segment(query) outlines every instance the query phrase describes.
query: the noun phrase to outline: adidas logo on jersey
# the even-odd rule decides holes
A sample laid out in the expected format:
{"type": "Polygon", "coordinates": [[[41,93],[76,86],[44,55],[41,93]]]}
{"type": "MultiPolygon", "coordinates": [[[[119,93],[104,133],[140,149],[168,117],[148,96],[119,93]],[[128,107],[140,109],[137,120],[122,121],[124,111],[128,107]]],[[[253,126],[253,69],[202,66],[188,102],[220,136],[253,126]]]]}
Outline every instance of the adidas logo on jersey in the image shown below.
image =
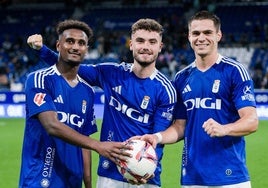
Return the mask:
{"type": "Polygon", "coordinates": [[[121,85],[119,86],[118,86],[111,88],[116,92],[120,94],[121,94],[122,85],[121,87],[121,85]]]}
{"type": "Polygon", "coordinates": [[[57,103],[62,103],[63,104],[64,103],[61,95],[59,95],[55,100],[54,98],[54,102],[57,103]]]}
{"type": "Polygon", "coordinates": [[[184,87],[182,94],[183,92],[183,94],[191,91],[191,89],[188,83],[185,88],[184,87]]]}

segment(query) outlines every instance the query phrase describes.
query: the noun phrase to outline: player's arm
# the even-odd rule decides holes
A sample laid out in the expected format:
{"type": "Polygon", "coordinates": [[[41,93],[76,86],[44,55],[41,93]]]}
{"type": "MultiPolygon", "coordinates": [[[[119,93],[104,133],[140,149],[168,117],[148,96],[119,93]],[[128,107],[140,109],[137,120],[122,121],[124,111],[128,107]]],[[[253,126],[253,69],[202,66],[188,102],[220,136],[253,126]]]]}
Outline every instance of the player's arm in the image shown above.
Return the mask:
{"type": "Polygon", "coordinates": [[[258,127],[258,118],[256,110],[256,108],[254,107],[248,106],[250,107],[244,107],[238,110],[238,111],[240,118],[235,122],[223,125],[220,124],[213,119],[211,118],[204,122],[203,125],[204,130],[212,137],[233,136],[244,136],[252,133],[256,131],[258,127]]]}
{"type": "MultiPolygon", "coordinates": [[[[58,60],[58,53],[55,52],[43,44],[43,40],[42,35],[36,34],[29,36],[27,40],[27,43],[29,46],[37,51],[40,57],[43,61],[49,65],[54,65],[58,60]]],[[[98,78],[98,74],[99,76],[98,70],[94,68],[91,66],[80,66],[79,69],[79,75],[91,85],[97,86],[101,87],[98,78]]]]}
{"type": "Polygon", "coordinates": [[[182,119],[178,119],[174,121],[171,126],[164,131],[159,132],[154,134],[146,134],[142,136],[137,136],[130,138],[133,139],[139,139],[144,140],[148,142],[154,146],[155,148],[158,143],[163,144],[170,144],[175,143],[183,139],[184,137],[184,132],[185,128],[186,120],[182,119]]]}
{"type": "Polygon", "coordinates": [[[84,178],[83,176],[84,182],[84,187],[87,188],[92,188],[92,174],[91,176],[92,170],[92,159],[91,150],[86,149],[82,149],[83,158],[84,170],[84,174],[83,172],[84,178]]]}
{"type": "Polygon", "coordinates": [[[58,58],[58,54],[54,52],[54,51],[50,49],[45,45],[43,44],[43,40],[42,35],[36,34],[32,35],[27,38],[27,44],[32,48],[38,51],[39,54],[41,59],[45,62],[50,65],[54,65],[57,62],[58,58]]]}
{"type": "Polygon", "coordinates": [[[81,134],[69,127],[59,121],[58,122],[57,113],[54,111],[47,111],[37,114],[38,118],[45,129],[49,135],[57,137],[71,144],[73,144],[82,147],[82,148],[91,149],[97,152],[101,155],[111,160],[116,163],[115,157],[123,160],[127,159],[125,157],[131,155],[126,152],[122,151],[122,149],[130,150],[131,148],[132,147],[128,146],[121,142],[101,142],[90,137],[81,134]]]}
{"type": "Polygon", "coordinates": [[[166,144],[170,144],[175,143],[183,139],[184,137],[184,133],[186,122],[186,120],[182,119],[178,119],[173,122],[173,123],[166,131],[162,132],[161,133],[162,137],[162,141],[159,143],[166,144]]]}
{"type": "Polygon", "coordinates": [[[184,137],[184,132],[185,128],[186,120],[182,119],[176,119],[169,128],[164,131],[154,134],[155,137],[156,135],[157,143],[164,144],[170,144],[175,143],[183,139],[184,137]]]}

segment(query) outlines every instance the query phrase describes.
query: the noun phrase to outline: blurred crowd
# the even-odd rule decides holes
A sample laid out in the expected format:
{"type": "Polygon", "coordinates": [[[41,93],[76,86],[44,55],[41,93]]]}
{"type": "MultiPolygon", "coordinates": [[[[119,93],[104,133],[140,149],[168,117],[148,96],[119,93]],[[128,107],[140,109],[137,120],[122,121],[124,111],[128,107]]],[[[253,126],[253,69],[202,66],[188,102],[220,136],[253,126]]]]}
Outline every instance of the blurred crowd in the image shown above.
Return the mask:
{"type": "MultiPolygon", "coordinates": [[[[38,55],[26,45],[27,36],[10,36],[9,33],[3,33],[0,42],[0,90],[22,91],[27,74],[32,71],[47,66],[45,63],[40,61],[38,55]]],[[[192,51],[189,46],[187,38],[187,24],[186,22],[187,14],[180,16],[172,14],[158,17],[157,20],[165,27],[164,42],[164,47],[157,61],[157,68],[171,79],[173,78],[177,71],[179,71],[193,61],[194,56],[192,51]]],[[[104,26],[104,22],[100,22],[97,26],[93,27],[95,40],[86,58],[86,63],[96,64],[100,62],[111,61],[119,63],[120,61],[132,62],[132,55],[129,49],[129,30],[107,30],[104,26]]],[[[248,65],[255,84],[255,88],[263,88],[268,89],[268,62],[268,54],[267,50],[268,44],[268,25],[256,24],[256,28],[250,33],[240,33],[238,38],[231,33],[225,33],[220,45],[223,47],[237,46],[248,47],[252,46],[259,50],[259,56],[254,64],[248,65]],[[262,33],[264,37],[259,37],[260,33],[262,33]]],[[[40,29],[42,35],[44,39],[44,43],[51,48],[55,49],[56,36],[54,28],[58,20],[54,20],[50,25],[40,29]]]]}

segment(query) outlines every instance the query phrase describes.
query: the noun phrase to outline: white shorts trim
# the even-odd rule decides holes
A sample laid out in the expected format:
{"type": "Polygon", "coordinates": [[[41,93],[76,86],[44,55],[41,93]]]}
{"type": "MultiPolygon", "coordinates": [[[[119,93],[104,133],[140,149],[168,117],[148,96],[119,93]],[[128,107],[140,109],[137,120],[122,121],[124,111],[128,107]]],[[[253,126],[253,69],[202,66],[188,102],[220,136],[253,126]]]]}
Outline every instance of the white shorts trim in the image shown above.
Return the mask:
{"type": "Polygon", "coordinates": [[[219,186],[201,186],[197,185],[185,186],[181,186],[181,188],[251,188],[251,182],[249,181],[245,182],[236,184],[229,185],[219,186]]]}
{"type": "Polygon", "coordinates": [[[110,178],[99,176],[98,175],[96,188],[162,188],[156,185],[149,184],[139,185],[133,185],[129,183],[124,182],[115,180],[110,178]]]}

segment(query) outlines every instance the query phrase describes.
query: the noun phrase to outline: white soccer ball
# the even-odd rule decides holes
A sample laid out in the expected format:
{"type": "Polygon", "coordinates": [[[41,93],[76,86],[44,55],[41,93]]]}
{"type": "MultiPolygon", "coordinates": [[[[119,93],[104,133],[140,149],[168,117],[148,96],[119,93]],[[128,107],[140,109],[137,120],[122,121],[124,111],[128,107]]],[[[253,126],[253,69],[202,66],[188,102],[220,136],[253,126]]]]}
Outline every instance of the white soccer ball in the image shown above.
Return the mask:
{"type": "Polygon", "coordinates": [[[127,160],[129,161],[126,162],[119,160],[119,165],[117,165],[117,167],[119,171],[123,176],[125,178],[129,180],[140,179],[146,175],[149,174],[149,175],[153,175],[155,170],[157,166],[157,161],[158,159],[155,150],[151,144],[147,142],[140,140],[132,140],[128,141],[127,145],[131,145],[133,148],[133,150],[128,150],[129,153],[133,156],[127,160]]]}

